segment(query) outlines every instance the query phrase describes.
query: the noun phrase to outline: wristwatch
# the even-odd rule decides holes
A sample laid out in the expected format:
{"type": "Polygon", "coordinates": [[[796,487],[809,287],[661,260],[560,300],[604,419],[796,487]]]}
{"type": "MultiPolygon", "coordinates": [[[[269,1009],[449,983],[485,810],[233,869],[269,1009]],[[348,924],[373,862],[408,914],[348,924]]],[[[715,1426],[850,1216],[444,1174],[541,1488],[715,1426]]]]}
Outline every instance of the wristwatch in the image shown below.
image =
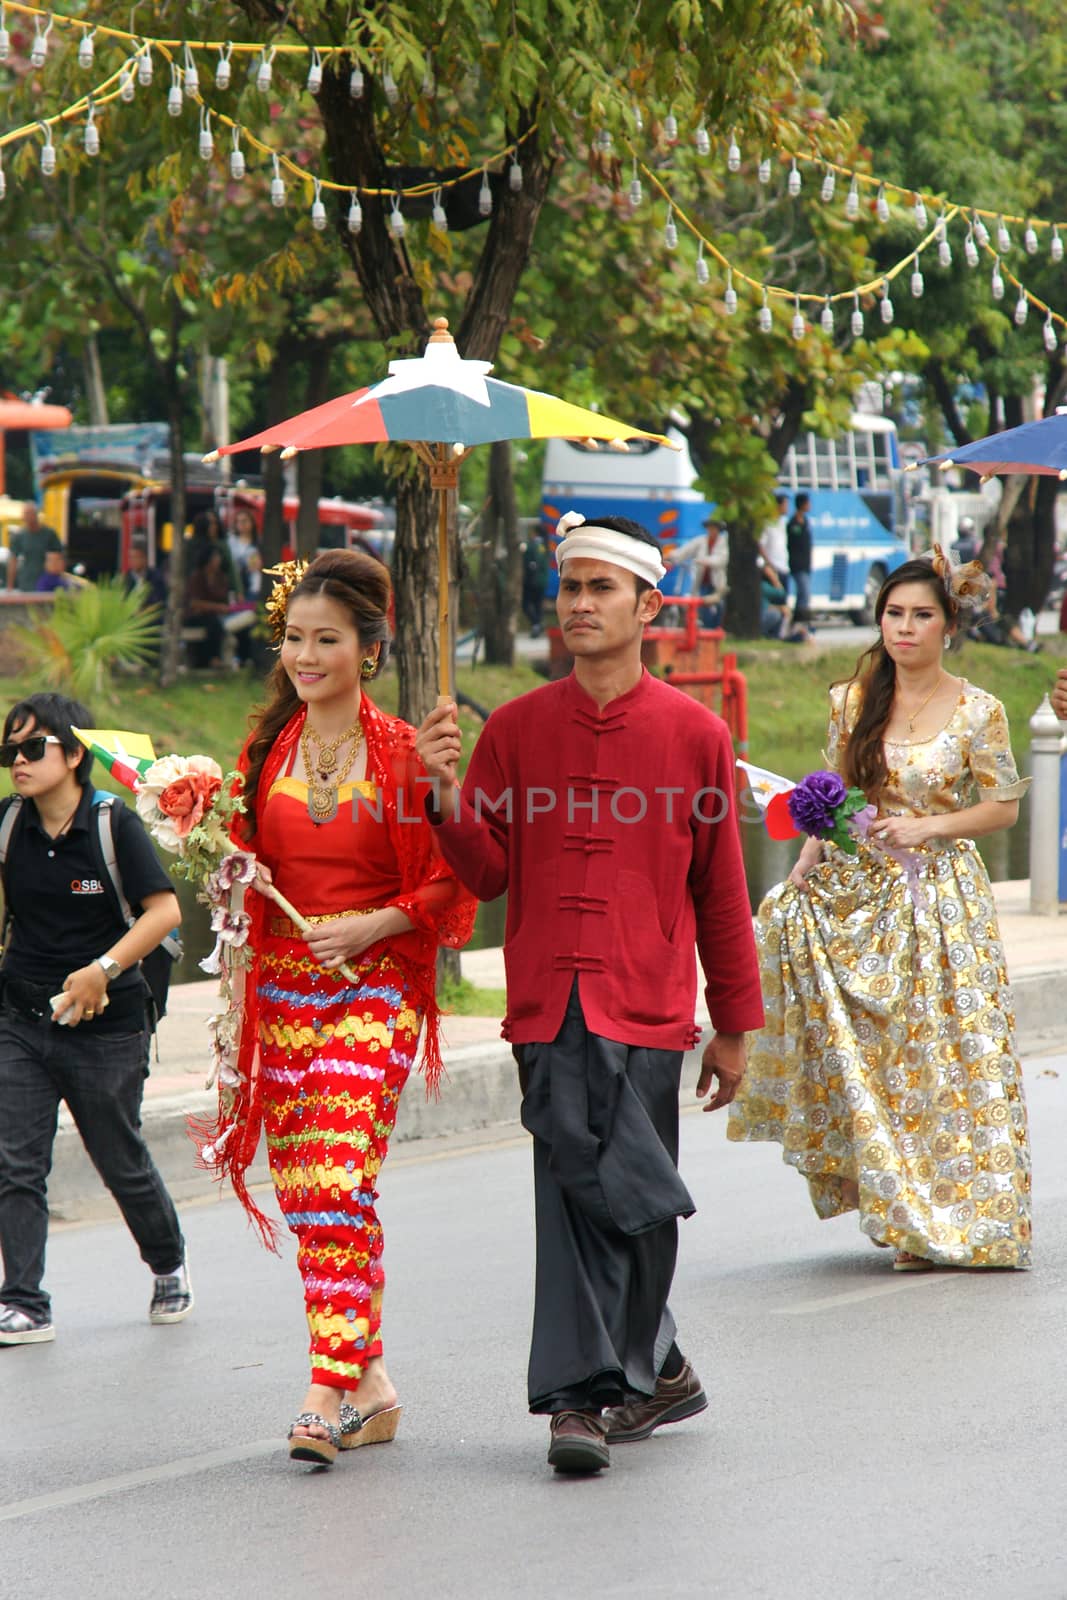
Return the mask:
{"type": "Polygon", "coordinates": [[[102,968],[109,983],[119,976],[123,970],[122,966],[112,958],[107,956],[95,957],[96,963],[102,968]]]}

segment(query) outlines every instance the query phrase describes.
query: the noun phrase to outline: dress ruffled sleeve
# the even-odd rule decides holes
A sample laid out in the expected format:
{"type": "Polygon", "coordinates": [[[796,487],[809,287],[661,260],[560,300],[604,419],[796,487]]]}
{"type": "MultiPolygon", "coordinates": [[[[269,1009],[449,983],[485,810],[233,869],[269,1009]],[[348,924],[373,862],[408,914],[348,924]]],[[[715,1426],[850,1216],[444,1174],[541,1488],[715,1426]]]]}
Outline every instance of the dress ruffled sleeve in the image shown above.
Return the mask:
{"type": "Polygon", "coordinates": [[[1010,801],[1019,799],[1027,792],[1032,780],[1019,776],[1011,746],[1009,727],[1003,705],[993,697],[984,697],[985,705],[972,735],[969,753],[969,768],[978,787],[980,800],[1010,801]]]}
{"type": "Polygon", "coordinates": [[[838,772],[842,770],[845,749],[852,722],[854,722],[857,708],[855,698],[850,696],[851,683],[834,684],[830,689],[830,715],[825,749],[822,753],[826,768],[838,772]]]}

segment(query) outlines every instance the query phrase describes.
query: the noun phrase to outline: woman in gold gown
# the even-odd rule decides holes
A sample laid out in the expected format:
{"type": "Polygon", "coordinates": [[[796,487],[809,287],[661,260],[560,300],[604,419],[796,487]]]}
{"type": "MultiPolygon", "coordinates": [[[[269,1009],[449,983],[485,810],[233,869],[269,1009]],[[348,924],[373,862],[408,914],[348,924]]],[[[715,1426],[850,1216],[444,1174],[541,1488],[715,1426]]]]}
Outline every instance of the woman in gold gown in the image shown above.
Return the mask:
{"type": "Polygon", "coordinates": [[[864,790],[878,814],[854,858],[819,840],[807,839],[790,877],[767,895],[758,912],[757,933],[766,1023],[750,1043],[747,1073],[730,1111],[728,1138],[781,1142],[784,1160],[806,1178],[816,1213],[823,1218],[858,1209],[862,1233],[896,1250],[895,1267],[1027,1267],[1030,1263],[1030,1149],[1011,998],[990,881],[973,839],[1013,825],[1028,782],[1016,773],[1004,709],[994,697],[944,670],[942,659],[969,591],[982,586],[974,571],[952,568],[940,556],[903,563],[884,583],[875,608],[881,634],[848,682],[832,687],[827,760],[848,783],[864,790]]]}

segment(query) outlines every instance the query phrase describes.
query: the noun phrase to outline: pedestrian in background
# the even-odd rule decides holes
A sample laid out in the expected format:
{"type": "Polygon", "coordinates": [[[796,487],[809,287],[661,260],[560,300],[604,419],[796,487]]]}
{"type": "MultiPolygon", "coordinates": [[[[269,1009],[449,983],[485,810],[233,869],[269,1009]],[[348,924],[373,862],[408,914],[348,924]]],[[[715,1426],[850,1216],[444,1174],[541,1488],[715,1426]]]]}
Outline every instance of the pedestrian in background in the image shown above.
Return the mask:
{"type": "Polygon", "coordinates": [[[811,583],[813,548],[813,534],[809,515],[810,495],[800,491],[795,498],[793,516],[789,519],[786,530],[788,567],[795,593],[794,622],[810,630],[811,610],[811,583]]]}
{"type": "Polygon", "coordinates": [[[712,514],[703,520],[701,535],[685,542],[676,548],[673,559],[675,565],[689,564],[693,592],[705,598],[700,610],[701,627],[720,628],[724,623],[729,557],[728,539],[720,519],[712,514]]]}
{"type": "Polygon", "coordinates": [[[394,1439],[400,1414],[397,1392],[386,1369],[380,1331],[384,1285],[382,1228],[375,1212],[379,1175],[423,1026],[425,1071],[434,1087],[441,1069],[435,995],[437,947],[466,944],[473,926],[475,904],[442,859],[423,809],[426,790],[412,727],[376,709],[364,688],[384,666],[389,640],[390,577],[375,557],[337,550],[284,572],[268,603],[280,657],[269,685],[270,696],[241,755],[246,808],[240,841],[255,849],[262,881],[273,881],[314,926],[306,935],[254,890],[251,897],[253,964],[245,982],[237,1104],[221,1112],[214,1161],[262,1228],[270,1233],[247,1190],[247,1171],[265,1126],[270,1169],[282,1214],[295,1236],[310,1336],[310,1388],[289,1433],[292,1458],[328,1466],[340,1450],[394,1439]],[[348,962],[356,980],[338,970],[348,962]]]}
{"type": "Polygon", "coordinates": [[[11,771],[15,795],[0,803],[6,936],[0,978],[0,1241],[5,1272],[0,1294],[0,1346],[53,1341],[50,1298],[43,1286],[48,1219],[47,1186],[60,1101],[65,1101],[91,1160],[114,1197],[154,1279],[148,1318],[154,1324],[175,1323],[189,1314],[193,1300],[177,1213],[140,1133],[140,1112],[149,1053],[148,992],[138,964],[181,921],[178,901],[136,813],[119,802],[112,809],[114,851],[124,894],[138,915],[128,928],[106,878],[91,780],[92,757],[71,729],[94,725],[86,707],[56,694],[35,694],[11,707],[4,724],[0,766],[11,771]]]}
{"type": "Polygon", "coordinates": [[[758,549],[766,567],[770,568],[781,586],[786,587],[789,569],[787,528],[788,514],[788,496],[782,492],[775,495],[776,507],[776,516],[765,528],[758,549]]]}
{"type": "Polygon", "coordinates": [[[550,1416],[549,1464],[558,1471],[594,1472],[610,1465],[609,1445],[646,1439],[659,1427],[697,1415],[708,1405],[699,1377],[678,1348],[668,1300],[677,1255],[679,1218],[695,1208],[677,1169],[680,1071],[684,1051],[695,1043],[696,948],[701,956],[714,1035],[704,1050],[697,1091],[711,1110],[730,1101],[744,1072],[744,1032],[762,1021],[755,950],[734,805],[734,761],[728,729],[708,708],[649,675],[641,663],[642,632],[662,608],[663,559],[652,533],[629,518],[605,516],[592,523],[571,512],[560,522],[558,614],[565,644],[575,659],[572,675],[500,706],[485,725],[460,792],[455,780],[461,742],[454,703],[444,704],[422,723],[418,747],[438,788],[436,830],[442,851],[465,883],[484,900],[508,892],[506,939],[507,1009],[504,1030],[519,1058],[523,1124],[533,1136],[537,1262],[528,1394],[531,1413],[550,1416]]]}
{"type": "Polygon", "coordinates": [[[880,632],[852,680],[832,686],[827,755],[843,783],[862,790],[877,812],[855,856],[817,838],[807,838],[788,880],[768,893],[756,923],[767,1025],[751,1042],[748,1073],[730,1113],[730,1139],[781,1142],[784,1160],[803,1176],[820,1219],[858,1210],[861,1230],[875,1243],[893,1248],[896,1269],[1027,1267],[1030,1263],[1030,1146],[1010,992],[990,881],[973,839],[1013,826],[1029,781],[1016,773],[1004,709],[992,696],[944,670],[943,657],[977,581],[972,573],[962,582],[942,556],[902,563],[884,582],[874,609],[880,632]]]}
{"type": "Polygon", "coordinates": [[[45,558],[49,551],[63,552],[63,545],[56,531],[41,521],[37,505],[32,501],[24,503],[23,524],[13,533],[10,543],[10,553],[7,563],[7,586],[23,592],[34,592],[45,569],[45,558]]]}
{"type": "MultiPolygon", "coordinates": [[[[536,530],[525,543],[523,554],[522,583],[522,610],[530,625],[530,638],[538,638],[543,631],[543,611],[548,572],[548,556],[541,530],[536,530]]],[[[487,553],[484,559],[491,559],[487,553]]]]}

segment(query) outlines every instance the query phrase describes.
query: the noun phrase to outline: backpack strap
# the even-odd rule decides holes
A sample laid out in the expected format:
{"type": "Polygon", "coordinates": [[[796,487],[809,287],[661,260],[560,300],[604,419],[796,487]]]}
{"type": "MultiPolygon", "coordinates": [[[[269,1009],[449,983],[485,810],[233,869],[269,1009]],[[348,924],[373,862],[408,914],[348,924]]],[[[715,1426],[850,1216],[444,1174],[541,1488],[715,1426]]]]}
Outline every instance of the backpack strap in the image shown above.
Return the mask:
{"type": "MultiPolygon", "coordinates": [[[[114,834],[113,808],[118,798],[106,791],[94,790],[93,807],[96,818],[98,840],[102,858],[118,903],[121,914],[128,927],[132,927],[137,919],[126,897],[118,865],[114,834]]],[[[177,928],[160,940],[162,946],[173,961],[179,960],[184,952],[177,928]]],[[[4,823],[0,823],[1,836],[4,823]]],[[[0,853],[0,866],[4,859],[0,853]]]]}
{"type": "MultiPolygon", "coordinates": [[[[22,796],[13,796],[0,821],[0,881],[3,881],[5,864],[9,852],[11,839],[23,805],[22,796]]],[[[4,909],[2,923],[0,927],[0,950],[5,950],[12,920],[11,910],[8,903],[5,882],[4,889],[4,909]]]]}

